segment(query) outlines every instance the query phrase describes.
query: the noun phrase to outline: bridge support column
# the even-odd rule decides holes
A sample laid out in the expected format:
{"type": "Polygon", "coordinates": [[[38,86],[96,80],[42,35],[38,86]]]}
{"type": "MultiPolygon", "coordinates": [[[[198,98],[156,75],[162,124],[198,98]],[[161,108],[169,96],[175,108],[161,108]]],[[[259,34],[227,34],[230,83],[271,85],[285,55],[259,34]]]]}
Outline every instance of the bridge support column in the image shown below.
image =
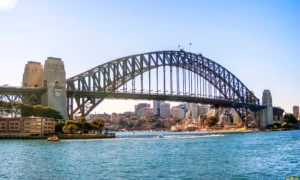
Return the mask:
{"type": "Polygon", "coordinates": [[[48,57],[46,61],[45,61],[43,73],[43,86],[47,88],[47,92],[42,96],[42,105],[44,106],[48,106],[55,109],[60,112],[64,119],[67,119],[67,108],[66,103],[67,99],[66,90],[66,75],[63,61],[59,58],[48,57]]]}
{"type": "Polygon", "coordinates": [[[275,124],[273,122],[273,108],[272,106],[268,106],[264,108],[265,109],[260,110],[259,115],[260,126],[261,128],[265,128],[267,125],[271,125],[275,124]]]}
{"type": "Polygon", "coordinates": [[[260,126],[261,128],[265,128],[268,125],[272,125],[274,124],[273,119],[273,111],[272,102],[272,98],[271,94],[269,90],[264,90],[262,100],[262,104],[266,106],[264,109],[260,110],[259,115],[260,122],[260,126]]]}

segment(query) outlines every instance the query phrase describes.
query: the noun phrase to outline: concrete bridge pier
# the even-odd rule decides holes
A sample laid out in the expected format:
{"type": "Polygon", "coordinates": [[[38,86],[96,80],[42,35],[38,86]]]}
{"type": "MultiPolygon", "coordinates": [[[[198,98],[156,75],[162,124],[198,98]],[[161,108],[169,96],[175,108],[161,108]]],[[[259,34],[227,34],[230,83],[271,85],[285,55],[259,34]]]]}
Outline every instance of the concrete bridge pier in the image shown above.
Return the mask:
{"type": "Polygon", "coordinates": [[[262,105],[266,106],[266,107],[258,112],[258,114],[259,124],[260,128],[264,128],[268,125],[273,125],[273,112],[272,99],[271,92],[268,90],[264,90],[263,92],[262,101],[262,105]]]}

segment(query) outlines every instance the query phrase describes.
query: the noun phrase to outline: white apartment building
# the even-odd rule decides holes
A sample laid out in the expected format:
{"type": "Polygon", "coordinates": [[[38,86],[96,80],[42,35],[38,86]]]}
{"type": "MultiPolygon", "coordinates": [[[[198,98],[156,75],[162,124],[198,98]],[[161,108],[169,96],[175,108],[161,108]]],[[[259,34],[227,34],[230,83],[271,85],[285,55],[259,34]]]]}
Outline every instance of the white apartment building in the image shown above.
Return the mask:
{"type": "Polygon", "coordinates": [[[170,116],[170,104],[168,103],[161,103],[160,106],[160,117],[165,118],[169,118],[170,116]]]}

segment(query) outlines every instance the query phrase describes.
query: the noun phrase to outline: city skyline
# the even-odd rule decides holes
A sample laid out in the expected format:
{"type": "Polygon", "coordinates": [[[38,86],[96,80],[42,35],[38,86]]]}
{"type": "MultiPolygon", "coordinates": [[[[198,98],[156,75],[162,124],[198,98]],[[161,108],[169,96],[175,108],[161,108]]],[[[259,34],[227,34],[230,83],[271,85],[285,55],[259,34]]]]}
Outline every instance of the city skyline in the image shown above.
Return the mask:
{"type": "MultiPolygon", "coordinates": [[[[197,53],[201,52],[205,56],[222,65],[235,75],[261,100],[264,89],[270,89],[273,99],[273,106],[282,106],[287,112],[292,113],[292,106],[300,104],[300,97],[297,91],[300,87],[297,82],[299,75],[297,68],[300,64],[297,54],[300,50],[299,12],[296,10],[300,3],[296,1],[277,2],[273,1],[237,1],[219,2],[217,7],[213,2],[201,1],[189,1],[189,3],[165,1],[164,2],[156,1],[147,2],[143,5],[135,1],[122,2],[116,1],[89,1],[89,3],[65,1],[27,1],[14,1],[16,6],[6,10],[0,9],[0,20],[3,26],[0,31],[0,48],[2,52],[2,62],[7,62],[1,72],[0,85],[7,84],[17,86],[21,84],[24,67],[27,61],[37,61],[43,63],[50,56],[63,58],[68,78],[99,65],[123,56],[159,50],[178,50],[178,44],[187,51],[197,53]],[[202,11],[197,11],[199,7],[202,11]]],[[[149,103],[153,101],[113,100],[105,100],[92,112],[121,112],[128,111],[128,107],[133,109],[134,105],[141,102],[149,103]]]]}

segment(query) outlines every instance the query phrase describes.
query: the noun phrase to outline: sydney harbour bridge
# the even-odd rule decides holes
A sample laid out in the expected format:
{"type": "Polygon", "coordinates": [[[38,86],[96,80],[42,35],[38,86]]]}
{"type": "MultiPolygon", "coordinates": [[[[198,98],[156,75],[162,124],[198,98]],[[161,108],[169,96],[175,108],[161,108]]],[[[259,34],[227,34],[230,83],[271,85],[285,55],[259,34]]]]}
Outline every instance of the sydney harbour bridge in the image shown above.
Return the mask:
{"type": "Polygon", "coordinates": [[[223,107],[234,108],[241,117],[246,116],[247,112],[253,113],[253,119],[260,119],[268,124],[270,113],[278,115],[283,114],[283,109],[272,107],[272,99],[269,103],[268,97],[261,103],[251,90],[246,87],[237,77],[228,70],[216,62],[199,54],[181,51],[160,51],[138,54],[124,57],[105,63],[72,77],[66,79],[63,75],[65,75],[63,62],[57,58],[48,58],[49,63],[45,67],[43,77],[37,80],[41,82],[31,86],[24,84],[24,76],[22,87],[0,87],[0,100],[5,101],[23,101],[23,103],[48,105],[62,112],[63,115],[72,118],[76,116],[86,116],[100,104],[105,99],[135,99],[176,101],[209,104],[215,107],[223,107]],[[62,100],[58,103],[51,97],[60,96],[56,101],[62,100]],[[55,70],[45,70],[51,68],[55,70]],[[45,94],[49,95],[45,99],[45,94]]]}

